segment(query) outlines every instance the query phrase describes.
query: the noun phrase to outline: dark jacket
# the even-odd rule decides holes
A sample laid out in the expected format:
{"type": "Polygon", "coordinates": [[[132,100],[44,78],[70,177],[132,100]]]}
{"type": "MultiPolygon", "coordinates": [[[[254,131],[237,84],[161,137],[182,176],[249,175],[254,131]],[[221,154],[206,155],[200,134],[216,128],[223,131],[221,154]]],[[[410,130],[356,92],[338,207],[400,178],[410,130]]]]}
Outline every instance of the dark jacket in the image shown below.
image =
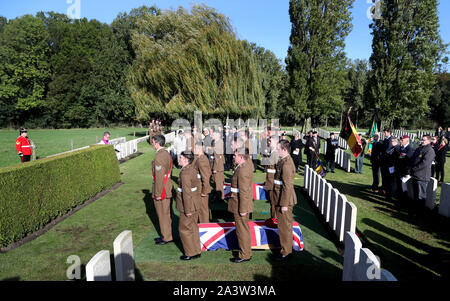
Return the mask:
{"type": "Polygon", "coordinates": [[[435,157],[435,153],[431,145],[425,146],[419,146],[414,153],[411,162],[411,177],[412,177],[419,181],[424,181],[428,182],[431,177],[431,169],[432,163],[435,157]]]}
{"type": "Polygon", "coordinates": [[[414,153],[414,152],[410,144],[408,144],[405,148],[401,147],[400,147],[398,160],[396,165],[395,166],[396,173],[398,177],[403,177],[406,175],[410,174],[410,161],[414,153]]]}
{"type": "Polygon", "coordinates": [[[339,148],[338,139],[333,139],[332,141],[330,137],[326,140],[327,146],[327,150],[325,156],[325,160],[330,161],[334,161],[335,157],[336,149],[339,148]]]}
{"type": "Polygon", "coordinates": [[[394,167],[395,172],[396,171],[395,167],[398,163],[398,161],[400,154],[400,145],[397,145],[397,146],[390,148],[390,150],[385,153],[384,158],[384,164],[389,168],[394,167]]]}
{"type": "Polygon", "coordinates": [[[301,155],[301,151],[304,146],[302,140],[300,139],[296,140],[292,140],[290,144],[291,150],[291,156],[293,159],[294,163],[296,163],[300,162],[302,158],[301,155]],[[297,152],[297,148],[298,149],[298,153],[296,154],[293,152],[297,152]]]}
{"type": "Polygon", "coordinates": [[[444,146],[437,149],[435,158],[435,162],[442,165],[445,164],[446,160],[446,155],[449,148],[449,146],[448,144],[444,146]]]}
{"type": "Polygon", "coordinates": [[[309,152],[309,147],[312,146],[311,139],[313,138],[308,135],[305,135],[304,137],[305,141],[305,145],[304,154],[308,154],[309,152]]]}
{"type": "Polygon", "coordinates": [[[370,160],[372,164],[377,163],[375,164],[380,164],[381,156],[384,148],[382,142],[378,141],[373,144],[371,153],[370,160]]]}

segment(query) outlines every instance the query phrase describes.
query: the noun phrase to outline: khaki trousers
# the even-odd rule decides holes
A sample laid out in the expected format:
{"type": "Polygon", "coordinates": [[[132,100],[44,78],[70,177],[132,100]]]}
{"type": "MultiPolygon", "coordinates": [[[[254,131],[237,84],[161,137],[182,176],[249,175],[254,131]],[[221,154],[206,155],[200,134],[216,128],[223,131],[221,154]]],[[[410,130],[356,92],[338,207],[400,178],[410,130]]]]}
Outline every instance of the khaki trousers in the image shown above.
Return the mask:
{"type": "Polygon", "coordinates": [[[292,253],[293,241],[293,219],[292,215],[293,207],[294,206],[290,205],[287,211],[281,214],[281,207],[276,206],[276,217],[278,221],[278,229],[280,240],[281,245],[281,249],[280,253],[285,256],[286,256],[292,253]]]}
{"type": "Polygon", "coordinates": [[[171,210],[172,200],[171,198],[167,198],[159,201],[154,199],[154,203],[159,222],[161,237],[164,241],[169,241],[173,240],[172,233],[172,225],[171,210]]]}
{"type": "Polygon", "coordinates": [[[215,188],[216,192],[220,192],[220,199],[224,200],[224,187],[223,189],[224,181],[224,172],[222,171],[223,172],[218,172],[212,175],[214,175],[215,188]]]}
{"type": "Polygon", "coordinates": [[[243,217],[238,213],[234,213],[234,218],[236,226],[236,233],[240,249],[239,254],[239,258],[248,260],[252,257],[251,242],[251,238],[250,229],[248,224],[249,218],[249,212],[243,217]]]}
{"type": "Polygon", "coordinates": [[[204,197],[201,197],[201,204],[199,212],[199,222],[202,223],[209,223],[210,219],[208,218],[210,217],[209,210],[209,195],[208,195],[204,197]]]}
{"type": "Polygon", "coordinates": [[[193,213],[191,217],[187,217],[184,213],[180,212],[179,232],[183,247],[185,256],[189,256],[191,257],[196,255],[201,254],[201,244],[200,239],[199,228],[197,222],[199,216],[198,211],[193,213]]]}

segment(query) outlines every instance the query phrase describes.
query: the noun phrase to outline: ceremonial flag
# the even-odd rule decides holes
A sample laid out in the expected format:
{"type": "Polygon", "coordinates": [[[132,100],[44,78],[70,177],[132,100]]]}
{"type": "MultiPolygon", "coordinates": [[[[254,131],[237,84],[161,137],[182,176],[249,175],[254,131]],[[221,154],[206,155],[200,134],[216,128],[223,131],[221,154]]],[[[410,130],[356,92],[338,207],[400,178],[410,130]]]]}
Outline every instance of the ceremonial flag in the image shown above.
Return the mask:
{"type": "Polygon", "coordinates": [[[374,136],[378,131],[378,125],[380,122],[380,120],[378,116],[378,110],[376,109],[374,116],[374,118],[370,133],[369,134],[369,142],[367,154],[371,154],[372,149],[374,141],[374,136]]]}
{"type": "Polygon", "coordinates": [[[316,173],[322,177],[323,178],[326,174],[325,168],[324,168],[322,163],[319,158],[317,158],[317,162],[316,169],[315,168],[316,173]]]}
{"type": "MultiPolygon", "coordinates": [[[[199,228],[202,251],[214,251],[219,249],[232,250],[240,249],[236,234],[235,226],[235,222],[226,222],[224,223],[211,223],[199,224],[199,228]]],[[[252,248],[266,246],[281,247],[278,231],[278,228],[268,227],[264,221],[248,221],[251,235],[251,244],[252,248]]],[[[298,251],[302,251],[304,247],[303,239],[301,229],[298,222],[293,222],[293,250],[298,251]]]]}
{"type": "Polygon", "coordinates": [[[360,138],[352,122],[351,122],[349,113],[347,113],[347,116],[344,124],[342,128],[340,133],[340,137],[347,141],[347,143],[355,158],[362,152],[362,143],[360,138]]]}
{"type": "MultiPolygon", "coordinates": [[[[264,183],[252,183],[253,199],[256,200],[266,200],[266,191],[264,188],[264,183]]],[[[224,183],[224,198],[226,199],[230,197],[231,197],[231,184],[227,183],[224,183]]]]}

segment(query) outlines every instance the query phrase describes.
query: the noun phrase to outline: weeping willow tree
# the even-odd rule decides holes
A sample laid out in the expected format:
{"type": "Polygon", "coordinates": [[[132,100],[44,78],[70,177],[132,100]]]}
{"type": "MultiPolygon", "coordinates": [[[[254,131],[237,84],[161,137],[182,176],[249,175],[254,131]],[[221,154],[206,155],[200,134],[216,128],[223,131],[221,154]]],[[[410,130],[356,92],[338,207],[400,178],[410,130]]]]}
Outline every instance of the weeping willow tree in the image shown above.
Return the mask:
{"type": "Polygon", "coordinates": [[[237,39],[227,17],[204,5],[193,6],[190,13],[181,7],[174,11],[166,11],[159,15],[144,14],[137,22],[137,27],[132,36],[132,43],[136,56],[130,74],[129,83],[130,93],[136,104],[136,116],[139,121],[146,121],[152,116],[173,118],[193,116],[194,110],[201,110],[205,115],[258,118],[264,114],[265,103],[261,85],[261,72],[251,48],[248,43],[237,39]]]}

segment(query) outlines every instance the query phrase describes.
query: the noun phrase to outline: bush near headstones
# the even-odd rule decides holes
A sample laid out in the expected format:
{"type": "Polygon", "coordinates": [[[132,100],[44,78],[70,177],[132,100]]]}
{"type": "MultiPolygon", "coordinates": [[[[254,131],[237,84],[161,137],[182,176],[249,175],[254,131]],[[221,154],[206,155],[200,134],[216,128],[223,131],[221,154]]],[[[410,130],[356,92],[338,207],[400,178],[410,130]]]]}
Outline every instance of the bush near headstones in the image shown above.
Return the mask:
{"type": "Polygon", "coordinates": [[[0,246],[4,247],[23,238],[28,234],[41,229],[47,224],[56,218],[61,216],[103,190],[110,187],[120,181],[120,171],[114,148],[110,145],[96,145],[85,149],[67,154],[0,169],[0,246]]]}

